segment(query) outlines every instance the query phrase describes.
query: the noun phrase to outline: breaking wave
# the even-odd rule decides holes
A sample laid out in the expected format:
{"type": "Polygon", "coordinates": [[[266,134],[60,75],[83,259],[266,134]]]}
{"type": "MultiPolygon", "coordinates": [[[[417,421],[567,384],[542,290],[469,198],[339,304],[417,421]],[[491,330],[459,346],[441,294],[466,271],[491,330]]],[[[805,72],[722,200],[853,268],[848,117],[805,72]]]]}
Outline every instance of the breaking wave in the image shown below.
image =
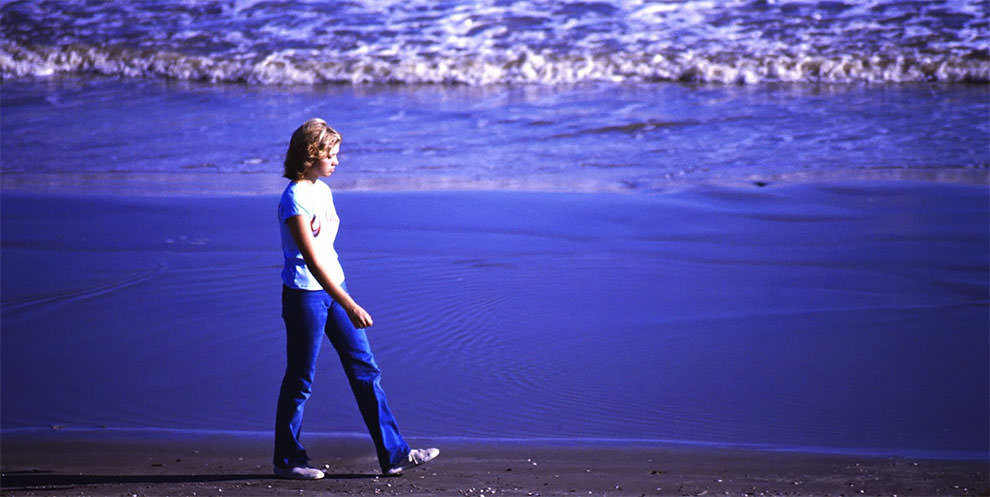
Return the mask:
{"type": "Polygon", "coordinates": [[[359,84],[563,84],[589,82],[689,81],[711,83],[819,82],[829,83],[990,82],[989,2],[959,1],[776,2],[769,0],[716,2],[699,0],[655,2],[628,0],[561,2],[530,0],[437,3],[424,0],[380,1],[185,2],[175,1],[92,4],[80,2],[10,2],[0,6],[0,73],[4,78],[41,77],[72,73],[266,85],[359,84]]]}

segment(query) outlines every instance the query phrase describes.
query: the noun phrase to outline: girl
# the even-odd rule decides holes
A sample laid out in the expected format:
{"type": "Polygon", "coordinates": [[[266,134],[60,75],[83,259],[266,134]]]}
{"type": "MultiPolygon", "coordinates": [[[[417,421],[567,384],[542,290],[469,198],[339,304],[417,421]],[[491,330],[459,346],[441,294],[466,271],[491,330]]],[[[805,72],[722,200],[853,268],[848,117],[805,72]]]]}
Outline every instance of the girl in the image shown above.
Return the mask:
{"type": "Polygon", "coordinates": [[[333,245],[339,224],[330,188],[318,178],[330,176],[336,168],[341,135],[321,119],[311,119],[298,128],[292,135],[284,163],[284,176],[291,181],[282,194],[277,210],[284,258],[282,304],[282,314],[286,329],[287,364],[278,399],[275,432],[274,471],[277,476],[298,479],[322,479],[325,473],[309,466],[309,457],[300,443],[300,431],[305,402],[309,398],[322,338],[325,333],[338,353],[362,415],[376,447],[378,459],[383,473],[392,475],[435,458],[440,453],[436,448],[411,450],[400,434],[380,383],[380,374],[364,330],[373,324],[372,317],[348,295],[343,272],[333,245]]]}

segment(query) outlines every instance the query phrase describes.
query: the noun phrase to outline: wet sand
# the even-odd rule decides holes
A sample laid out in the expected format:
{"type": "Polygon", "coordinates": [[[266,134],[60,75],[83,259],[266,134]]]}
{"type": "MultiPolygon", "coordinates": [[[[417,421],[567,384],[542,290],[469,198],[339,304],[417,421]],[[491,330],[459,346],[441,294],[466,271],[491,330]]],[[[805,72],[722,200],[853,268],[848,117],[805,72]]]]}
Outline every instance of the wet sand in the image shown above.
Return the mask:
{"type": "Polygon", "coordinates": [[[268,437],[283,358],[278,303],[279,258],[273,197],[3,195],[2,485],[4,495],[297,495],[310,493],[420,495],[972,495],[987,493],[988,367],[988,207],[986,187],[914,182],[704,186],[654,195],[487,192],[339,192],[336,199],[343,221],[338,245],[351,289],[377,319],[370,333],[402,431],[416,444],[441,446],[441,460],[400,478],[376,478],[369,441],[316,435],[360,431],[363,427],[331,350],[324,351],[317,390],[307,406],[308,449],[334,476],[322,482],[288,482],[270,478],[268,437]],[[176,435],[175,430],[229,430],[230,435],[176,435]],[[461,441],[524,439],[531,443],[461,441]]]}
{"type": "Polygon", "coordinates": [[[356,438],[316,438],[310,441],[310,451],[323,455],[313,463],[329,464],[328,477],[321,481],[304,482],[276,479],[270,474],[270,441],[262,436],[233,435],[65,432],[3,437],[2,493],[11,496],[132,495],[147,496],[386,495],[433,496],[577,496],[703,495],[764,496],[885,496],[988,495],[987,462],[811,454],[708,448],[590,446],[495,443],[444,443],[440,459],[398,477],[378,477],[369,441],[356,438]]]}

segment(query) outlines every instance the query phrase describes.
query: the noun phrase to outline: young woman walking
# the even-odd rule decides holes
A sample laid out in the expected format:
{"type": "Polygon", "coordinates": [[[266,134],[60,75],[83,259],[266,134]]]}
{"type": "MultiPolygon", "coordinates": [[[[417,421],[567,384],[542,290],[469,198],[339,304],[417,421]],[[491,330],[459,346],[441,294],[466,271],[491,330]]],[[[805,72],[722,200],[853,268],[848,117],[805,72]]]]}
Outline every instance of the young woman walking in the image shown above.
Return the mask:
{"type": "Polygon", "coordinates": [[[410,449],[400,434],[380,382],[380,373],[364,330],[373,324],[372,317],[348,293],[343,272],[334,245],[339,223],[330,188],[318,178],[329,177],[337,167],[341,135],[321,119],[311,119],[298,128],[292,135],[284,163],[284,176],[289,180],[277,208],[284,257],[282,303],[282,314],[286,329],[287,364],[278,399],[275,432],[274,471],[277,476],[298,479],[322,479],[325,473],[310,466],[308,454],[299,441],[305,401],[310,397],[318,354],[325,334],[338,353],[361,413],[376,447],[379,464],[384,474],[399,474],[406,469],[430,461],[440,453],[438,449],[410,449]]]}

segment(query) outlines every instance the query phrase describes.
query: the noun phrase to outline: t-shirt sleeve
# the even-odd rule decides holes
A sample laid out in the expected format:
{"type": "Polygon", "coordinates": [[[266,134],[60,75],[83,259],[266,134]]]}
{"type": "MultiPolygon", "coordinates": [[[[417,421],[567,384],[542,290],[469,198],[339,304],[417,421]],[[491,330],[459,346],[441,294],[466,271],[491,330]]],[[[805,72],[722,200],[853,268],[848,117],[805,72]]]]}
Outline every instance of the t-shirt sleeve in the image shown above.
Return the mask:
{"type": "Polygon", "coordinates": [[[290,218],[297,215],[303,215],[308,219],[312,217],[312,213],[303,204],[303,199],[300,198],[299,191],[295,189],[289,189],[282,198],[279,205],[279,222],[284,223],[290,218]]]}

